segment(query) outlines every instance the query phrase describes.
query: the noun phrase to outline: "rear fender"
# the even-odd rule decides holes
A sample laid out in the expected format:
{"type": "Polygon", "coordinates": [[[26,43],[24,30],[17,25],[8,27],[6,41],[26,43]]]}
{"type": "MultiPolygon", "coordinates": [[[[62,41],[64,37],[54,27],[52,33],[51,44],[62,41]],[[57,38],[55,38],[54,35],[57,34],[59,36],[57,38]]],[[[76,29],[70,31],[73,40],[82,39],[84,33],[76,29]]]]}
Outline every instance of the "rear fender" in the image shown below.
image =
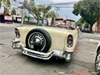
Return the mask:
{"type": "Polygon", "coordinates": [[[99,42],[96,49],[97,51],[96,50],[97,54],[100,50],[100,42],[99,42]]]}
{"type": "Polygon", "coordinates": [[[100,46],[98,46],[97,51],[97,53],[100,52],[100,46]]]}

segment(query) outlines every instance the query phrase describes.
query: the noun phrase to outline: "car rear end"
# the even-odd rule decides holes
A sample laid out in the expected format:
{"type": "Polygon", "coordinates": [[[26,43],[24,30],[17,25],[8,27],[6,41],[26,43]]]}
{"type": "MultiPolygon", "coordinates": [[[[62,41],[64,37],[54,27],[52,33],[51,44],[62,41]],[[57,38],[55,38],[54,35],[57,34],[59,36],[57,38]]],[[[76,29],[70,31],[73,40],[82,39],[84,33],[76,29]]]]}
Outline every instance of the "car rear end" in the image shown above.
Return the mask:
{"type": "Polygon", "coordinates": [[[29,56],[40,59],[47,60],[51,58],[52,56],[56,56],[57,57],[67,59],[65,60],[69,61],[71,60],[71,56],[74,51],[74,47],[72,46],[75,46],[76,36],[74,35],[78,34],[73,30],[70,30],[58,28],[46,27],[37,27],[39,28],[47,31],[51,37],[51,43],[52,41],[50,49],[49,48],[48,52],[41,52],[29,49],[30,48],[26,48],[26,37],[29,32],[33,29],[34,29],[36,28],[28,27],[18,27],[20,28],[15,28],[15,33],[16,37],[13,41],[13,43],[12,47],[16,49],[17,48],[18,48],[22,49],[22,53],[29,56]]]}

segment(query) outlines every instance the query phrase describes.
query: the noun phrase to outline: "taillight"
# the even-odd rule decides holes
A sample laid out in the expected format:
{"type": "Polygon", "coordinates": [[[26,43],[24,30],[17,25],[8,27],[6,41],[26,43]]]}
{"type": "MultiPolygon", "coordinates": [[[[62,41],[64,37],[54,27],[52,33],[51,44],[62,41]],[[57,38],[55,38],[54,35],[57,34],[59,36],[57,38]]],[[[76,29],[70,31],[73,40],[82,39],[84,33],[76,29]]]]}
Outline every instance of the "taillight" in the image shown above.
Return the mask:
{"type": "Polygon", "coordinates": [[[18,39],[20,36],[19,30],[16,28],[15,29],[15,34],[18,39]]]}
{"type": "Polygon", "coordinates": [[[73,45],[73,36],[71,35],[69,35],[67,39],[67,47],[72,47],[73,45]]]}

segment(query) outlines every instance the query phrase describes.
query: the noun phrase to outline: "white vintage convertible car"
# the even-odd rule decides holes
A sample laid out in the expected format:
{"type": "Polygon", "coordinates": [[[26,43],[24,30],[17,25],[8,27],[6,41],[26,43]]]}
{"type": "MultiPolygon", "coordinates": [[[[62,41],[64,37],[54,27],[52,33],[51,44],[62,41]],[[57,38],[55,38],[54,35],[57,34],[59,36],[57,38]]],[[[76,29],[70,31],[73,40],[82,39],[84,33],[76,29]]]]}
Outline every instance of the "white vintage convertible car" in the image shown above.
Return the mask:
{"type": "Polygon", "coordinates": [[[99,43],[96,50],[97,52],[96,51],[97,55],[96,53],[95,64],[95,70],[97,74],[98,75],[100,75],[100,41],[99,43]]]}
{"type": "Polygon", "coordinates": [[[22,27],[16,27],[15,30],[15,34],[16,36],[12,43],[12,47],[15,49],[21,49],[23,54],[27,55],[28,56],[40,59],[47,60],[48,60],[53,56],[63,59],[67,60],[65,61],[70,61],[72,57],[72,55],[75,51],[76,49],[78,36],[78,32],[77,29],[73,28],[75,29],[61,27],[59,26],[54,27],[50,26],[28,26],[24,27],[24,26],[22,27]]]}

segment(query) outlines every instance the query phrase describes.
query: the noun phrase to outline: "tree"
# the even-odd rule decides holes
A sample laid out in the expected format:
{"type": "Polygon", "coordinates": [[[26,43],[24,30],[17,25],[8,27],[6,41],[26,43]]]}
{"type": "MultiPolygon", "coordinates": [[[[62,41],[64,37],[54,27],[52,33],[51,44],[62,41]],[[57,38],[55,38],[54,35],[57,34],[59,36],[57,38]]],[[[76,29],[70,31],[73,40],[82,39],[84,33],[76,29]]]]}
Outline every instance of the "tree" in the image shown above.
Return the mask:
{"type": "Polygon", "coordinates": [[[37,19],[38,16],[36,16],[40,14],[38,13],[36,8],[34,4],[34,0],[30,0],[30,2],[27,1],[29,0],[24,0],[23,5],[23,7],[27,9],[29,12],[30,13],[37,19]]]}
{"type": "Polygon", "coordinates": [[[24,0],[23,5],[24,7],[28,9],[28,0],[24,0]]]}
{"type": "Polygon", "coordinates": [[[56,15],[54,11],[51,11],[47,13],[46,16],[53,18],[56,18],[56,15]]]}
{"type": "Polygon", "coordinates": [[[5,14],[10,12],[9,11],[8,9],[4,7],[4,12],[5,14]]]}
{"type": "Polygon", "coordinates": [[[82,25],[84,22],[83,18],[81,17],[76,23],[77,26],[82,26],[82,25]]]}
{"type": "Polygon", "coordinates": [[[0,8],[2,3],[3,4],[5,8],[6,7],[10,7],[10,0],[0,0],[0,8]]]}
{"type": "Polygon", "coordinates": [[[51,6],[48,6],[46,7],[42,5],[40,5],[36,7],[38,11],[39,13],[40,11],[40,16],[42,12],[43,14],[43,16],[46,17],[46,15],[49,11],[51,8],[51,6]]]}
{"type": "Polygon", "coordinates": [[[0,1],[0,8],[1,6],[1,0],[0,1]]]}
{"type": "Polygon", "coordinates": [[[0,0],[0,8],[2,3],[4,7],[4,13],[8,13],[10,11],[8,10],[10,6],[10,0],[0,0]]]}
{"type": "Polygon", "coordinates": [[[12,15],[16,15],[16,12],[14,8],[11,13],[12,15]]]}
{"type": "Polygon", "coordinates": [[[29,0],[24,0],[23,6],[27,9],[28,9],[31,14],[33,14],[35,18],[39,18],[41,15],[42,12],[44,18],[45,16],[46,18],[46,15],[49,11],[51,8],[51,6],[45,6],[41,5],[35,6],[34,4],[34,0],[30,0],[30,2],[27,1],[29,0]]]}
{"type": "Polygon", "coordinates": [[[81,16],[81,18],[82,16],[84,20],[89,24],[90,24],[90,30],[92,33],[92,28],[93,24],[97,21],[100,16],[100,0],[85,0],[81,1],[77,2],[79,3],[74,4],[74,7],[73,14],[77,15],[76,16],[80,14],[81,16]]]}
{"type": "Polygon", "coordinates": [[[76,23],[77,26],[82,26],[84,23],[85,27],[89,27],[89,25],[83,18],[82,16],[76,23]]]}

